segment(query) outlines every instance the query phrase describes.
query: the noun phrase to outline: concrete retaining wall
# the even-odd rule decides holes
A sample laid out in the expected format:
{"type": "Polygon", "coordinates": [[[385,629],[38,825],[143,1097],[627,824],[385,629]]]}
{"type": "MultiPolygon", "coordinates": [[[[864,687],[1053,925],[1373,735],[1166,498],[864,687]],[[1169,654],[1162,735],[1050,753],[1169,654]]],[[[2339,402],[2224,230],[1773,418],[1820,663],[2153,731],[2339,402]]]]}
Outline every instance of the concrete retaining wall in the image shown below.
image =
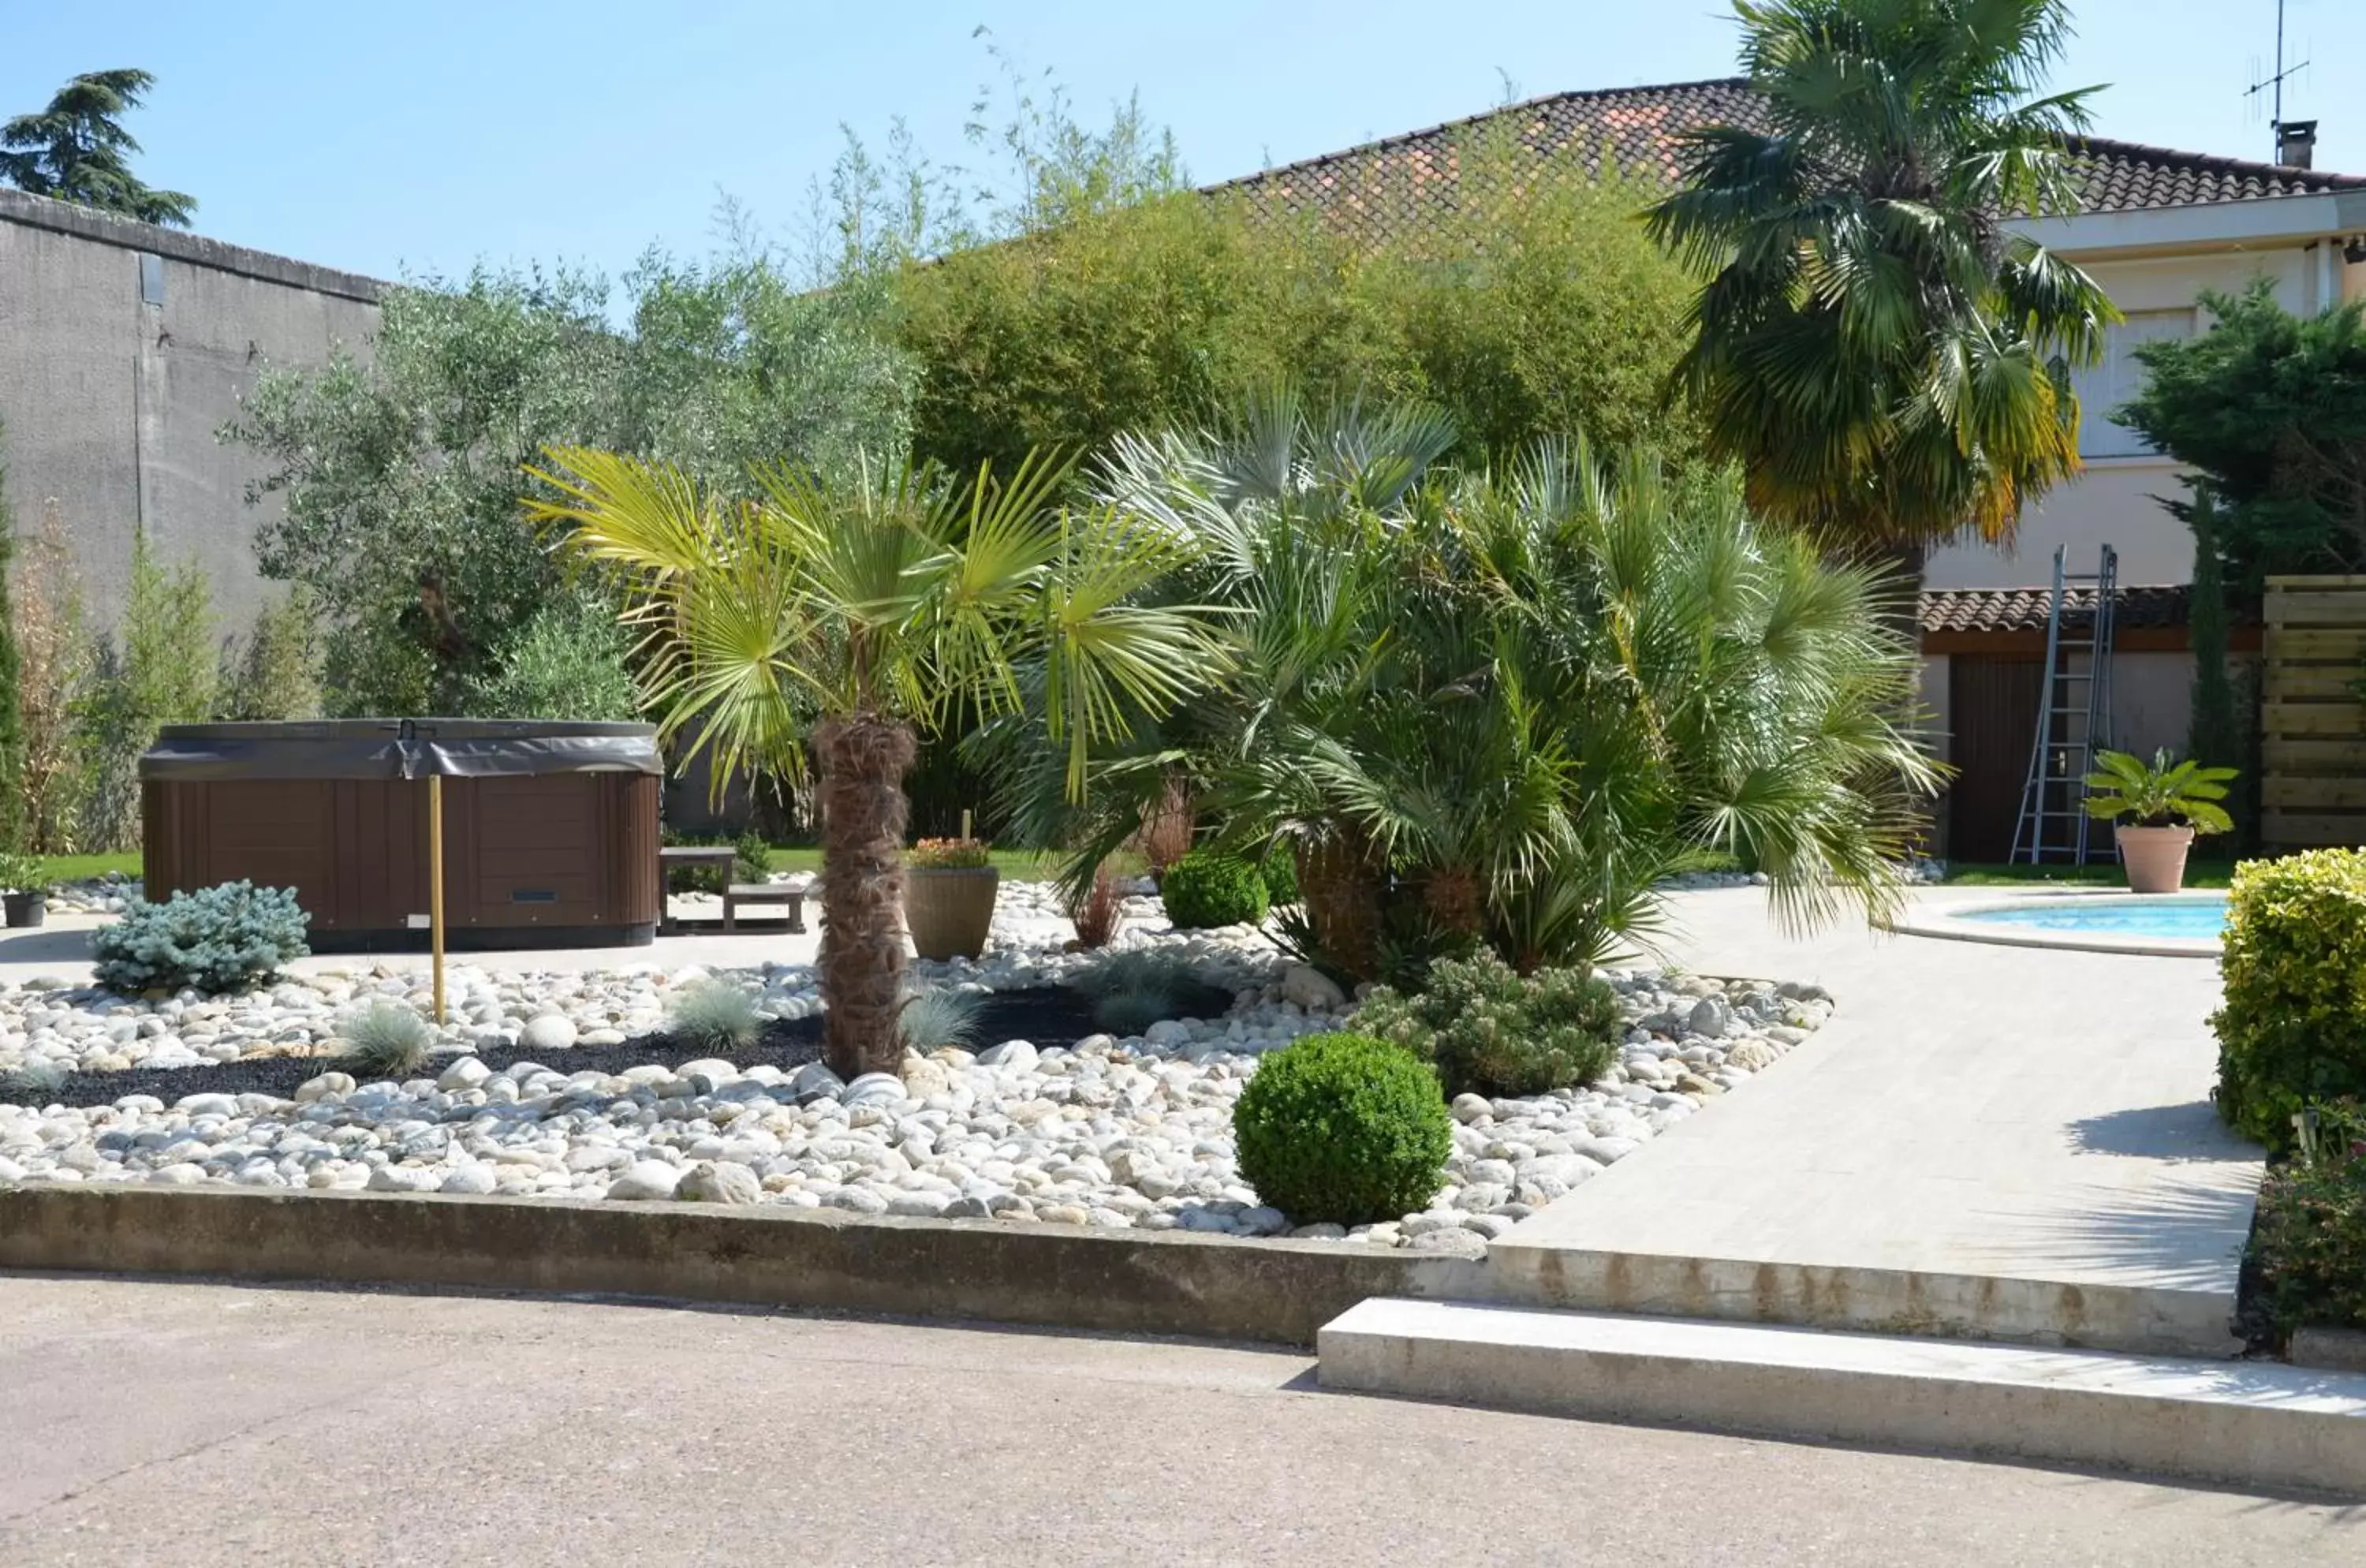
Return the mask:
{"type": "Polygon", "coordinates": [[[136,526],[172,561],[194,559],[210,578],[226,631],[244,632],[264,595],[251,545],[256,524],[270,512],[245,504],[244,487],[264,471],[254,453],[216,439],[265,366],[319,367],[339,343],[359,354],[377,324],[380,285],[369,279],[13,192],[0,192],[0,407],[8,496],[19,534],[36,534],[51,500],[76,554],[94,619],[111,626],[121,608],[136,526]],[[142,257],[156,276],[143,288],[142,257]]]}
{"type": "Polygon", "coordinates": [[[0,1190],[0,1268],[638,1295],[1311,1346],[1320,1326],[1369,1296],[1457,1298],[1476,1295],[1484,1266],[1474,1261],[1313,1242],[1258,1241],[1047,1225],[873,1218],[792,1210],[332,1192],[166,1191],[111,1187],[39,1186],[0,1190]]]}

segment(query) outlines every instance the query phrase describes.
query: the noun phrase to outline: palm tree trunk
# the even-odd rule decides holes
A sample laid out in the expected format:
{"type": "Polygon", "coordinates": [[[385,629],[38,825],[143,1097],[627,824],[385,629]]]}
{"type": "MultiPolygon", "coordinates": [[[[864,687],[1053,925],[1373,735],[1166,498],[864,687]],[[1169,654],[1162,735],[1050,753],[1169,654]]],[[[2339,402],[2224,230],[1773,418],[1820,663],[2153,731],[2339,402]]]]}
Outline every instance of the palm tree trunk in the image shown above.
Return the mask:
{"type": "Polygon", "coordinates": [[[1374,978],[1378,975],[1381,932],[1382,861],[1368,838],[1358,829],[1341,826],[1314,842],[1299,844],[1294,851],[1302,901],[1318,946],[1325,958],[1356,980],[1374,978]]]}
{"type": "Polygon", "coordinates": [[[859,712],[823,721],[814,734],[821,785],[823,861],[819,882],[821,933],[817,968],[826,1010],[824,1052],[830,1068],[848,1081],[862,1072],[899,1072],[903,1052],[896,1031],[906,954],[901,909],[902,875],[901,851],[909,811],[902,783],[917,754],[917,741],[908,725],[875,713],[859,712]]]}

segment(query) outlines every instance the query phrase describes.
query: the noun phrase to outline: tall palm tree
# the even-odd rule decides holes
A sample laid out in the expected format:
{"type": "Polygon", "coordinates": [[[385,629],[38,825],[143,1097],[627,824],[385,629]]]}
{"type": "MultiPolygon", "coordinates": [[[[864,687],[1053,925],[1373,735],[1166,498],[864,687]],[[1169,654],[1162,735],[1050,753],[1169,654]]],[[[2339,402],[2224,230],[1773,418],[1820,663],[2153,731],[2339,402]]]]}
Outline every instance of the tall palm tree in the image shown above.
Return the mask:
{"type": "Polygon", "coordinates": [[[641,641],[643,697],[664,730],[712,751],[718,779],[754,764],[796,780],[817,772],[822,837],[820,985],[827,1008],[825,1055],[840,1075],[898,1069],[902,1054],[896,1031],[904,954],[901,852],[909,807],[903,787],[919,737],[956,712],[1010,713],[1031,702],[1064,759],[1065,788],[1081,795],[1090,748],[1121,739],[1132,715],[1160,716],[1226,667],[1225,643],[1208,615],[1189,605],[1142,603],[1143,590],[1187,566],[1200,547],[1189,535],[1106,507],[1075,510],[1057,503],[1067,468],[1031,458],[1005,483],[949,484],[932,471],[869,469],[860,481],[833,486],[786,465],[757,472],[760,500],[726,503],[670,468],[601,450],[553,449],[547,495],[526,500],[533,519],[565,526],[572,554],[622,577],[641,641]]]}
{"type": "Polygon", "coordinates": [[[2072,210],[2071,161],[2092,89],[2037,96],[2072,33],[2065,0],[1736,0],[1747,77],[1765,106],[1765,129],[1711,125],[1681,138],[1684,185],[1649,210],[1652,231],[1709,277],[1691,307],[1696,337],[1676,375],[1704,412],[1712,453],[1742,465],[1752,507],[1839,547],[1890,560],[1915,581],[1927,547],[1972,528],[1990,542],[2010,538],[2023,506],[2078,469],[2078,405],[2067,370],[2095,361],[2115,310],[2090,276],[2006,227],[2009,218],[2072,210]]]}

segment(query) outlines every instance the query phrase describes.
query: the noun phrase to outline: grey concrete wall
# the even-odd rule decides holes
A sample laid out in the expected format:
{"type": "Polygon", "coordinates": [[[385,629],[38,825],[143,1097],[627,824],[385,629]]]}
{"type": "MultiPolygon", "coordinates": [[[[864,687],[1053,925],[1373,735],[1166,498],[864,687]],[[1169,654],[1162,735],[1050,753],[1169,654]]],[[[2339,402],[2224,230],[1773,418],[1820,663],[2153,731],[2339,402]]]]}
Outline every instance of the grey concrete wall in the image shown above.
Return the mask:
{"type": "Polygon", "coordinates": [[[4,421],[8,497],[19,533],[35,533],[52,502],[73,543],[94,617],[111,624],[124,601],[135,528],[142,527],[169,559],[194,559],[210,577],[226,631],[244,628],[265,592],[254,563],[253,534],[267,512],[244,503],[244,487],[262,468],[251,452],[216,439],[265,365],[321,365],[340,342],[361,353],[377,321],[377,281],[0,190],[0,421],[4,421]],[[162,269],[163,302],[142,300],[141,256],[157,256],[162,269]]]}

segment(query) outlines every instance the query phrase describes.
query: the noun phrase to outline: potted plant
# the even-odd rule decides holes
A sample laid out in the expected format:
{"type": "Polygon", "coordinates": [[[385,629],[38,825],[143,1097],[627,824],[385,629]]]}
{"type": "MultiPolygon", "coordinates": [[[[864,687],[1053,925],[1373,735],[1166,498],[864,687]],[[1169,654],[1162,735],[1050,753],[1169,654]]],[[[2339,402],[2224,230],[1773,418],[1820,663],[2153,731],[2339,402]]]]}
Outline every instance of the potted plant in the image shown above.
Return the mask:
{"type": "Polygon", "coordinates": [[[906,855],[904,907],[907,927],[918,957],[939,961],[957,955],[976,959],[986,946],[998,888],[998,871],[990,864],[986,841],[964,837],[919,840],[906,855]]]}
{"type": "Polygon", "coordinates": [[[5,908],[5,924],[8,927],[39,927],[45,922],[47,895],[51,885],[43,874],[43,864],[39,858],[18,852],[0,851],[0,908],[5,908]]]}
{"type": "Polygon", "coordinates": [[[2192,759],[2177,762],[2164,747],[2149,764],[2128,753],[2103,750],[2097,754],[2098,770],[2084,780],[2091,793],[2085,804],[2089,816],[2116,822],[2116,837],[2132,892],[2150,894],[2179,891],[2189,851],[2195,835],[2230,830],[2233,821],[2219,804],[2226,795],[2225,783],[2236,776],[2237,769],[2200,767],[2192,759]]]}

